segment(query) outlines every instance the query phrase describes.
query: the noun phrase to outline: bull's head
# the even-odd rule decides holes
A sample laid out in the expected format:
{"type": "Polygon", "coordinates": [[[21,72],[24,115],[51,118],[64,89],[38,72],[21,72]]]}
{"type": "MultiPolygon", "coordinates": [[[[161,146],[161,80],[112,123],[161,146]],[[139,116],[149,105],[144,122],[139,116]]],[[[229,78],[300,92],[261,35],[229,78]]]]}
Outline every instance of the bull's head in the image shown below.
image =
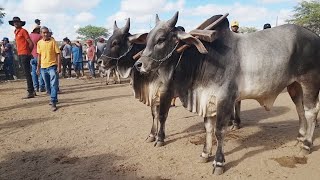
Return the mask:
{"type": "Polygon", "coordinates": [[[106,46],[102,55],[97,62],[101,68],[108,69],[113,68],[117,66],[117,69],[120,75],[125,78],[129,76],[131,69],[133,66],[135,61],[131,58],[139,51],[144,48],[137,45],[138,44],[145,44],[145,42],[140,40],[146,38],[142,38],[148,34],[138,34],[132,35],[129,33],[130,25],[130,18],[128,18],[126,24],[123,28],[118,28],[116,21],[115,20],[113,33],[107,41],[106,46]]]}
{"type": "Polygon", "coordinates": [[[169,62],[171,58],[177,57],[176,49],[184,43],[193,45],[197,48],[200,53],[205,54],[208,52],[200,40],[190,34],[180,30],[175,27],[178,19],[178,11],[171,19],[165,22],[164,21],[160,21],[158,16],[156,16],[156,25],[150,32],[147,37],[146,42],[147,42],[146,47],[142,54],[140,58],[135,64],[135,66],[140,72],[145,73],[155,70],[163,63],[169,62]],[[182,41],[183,43],[179,43],[182,41]]]}

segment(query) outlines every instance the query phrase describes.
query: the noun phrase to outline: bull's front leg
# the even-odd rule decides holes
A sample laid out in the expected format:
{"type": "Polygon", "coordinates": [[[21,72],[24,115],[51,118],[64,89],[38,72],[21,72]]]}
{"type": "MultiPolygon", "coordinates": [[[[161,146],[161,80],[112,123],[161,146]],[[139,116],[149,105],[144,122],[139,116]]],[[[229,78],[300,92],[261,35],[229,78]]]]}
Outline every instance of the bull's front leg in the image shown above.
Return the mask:
{"type": "Polygon", "coordinates": [[[206,132],[206,140],[204,146],[203,151],[200,157],[200,161],[201,163],[205,163],[209,161],[209,159],[212,155],[212,149],[213,131],[213,126],[214,118],[216,117],[205,117],[204,120],[204,124],[206,132]]]}
{"type": "Polygon", "coordinates": [[[158,115],[156,114],[158,114],[157,107],[160,106],[156,104],[152,104],[151,107],[151,111],[153,119],[152,125],[150,133],[147,138],[146,141],[149,142],[154,142],[156,138],[157,132],[158,115]]]}
{"type": "Polygon", "coordinates": [[[241,124],[240,115],[241,105],[241,101],[237,101],[234,105],[233,114],[232,112],[231,118],[229,124],[231,126],[230,128],[231,130],[235,130],[240,129],[240,122],[241,124]]]}
{"type": "Polygon", "coordinates": [[[159,101],[153,105],[151,109],[152,111],[153,118],[153,122],[159,122],[160,126],[155,138],[155,145],[156,147],[160,147],[164,145],[165,135],[165,124],[168,114],[170,107],[172,96],[173,95],[169,92],[165,92],[167,93],[160,93],[159,101]]]}
{"type": "Polygon", "coordinates": [[[110,84],[109,83],[110,76],[111,70],[109,69],[107,70],[106,71],[106,77],[107,75],[106,81],[106,85],[110,84]]]}
{"type": "Polygon", "coordinates": [[[221,175],[224,171],[224,165],[225,161],[223,149],[223,144],[225,132],[225,127],[226,127],[229,120],[233,109],[234,104],[234,100],[231,98],[226,98],[219,101],[218,100],[217,107],[217,118],[215,127],[214,131],[217,143],[217,147],[215,157],[213,164],[214,170],[213,168],[213,173],[216,175],[221,175]]]}
{"type": "Polygon", "coordinates": [[[117,83],[120,84],[121,84],[121,81],[120,76],[117,70],[115,70],[115,75],[117,79],[117,83]]]}

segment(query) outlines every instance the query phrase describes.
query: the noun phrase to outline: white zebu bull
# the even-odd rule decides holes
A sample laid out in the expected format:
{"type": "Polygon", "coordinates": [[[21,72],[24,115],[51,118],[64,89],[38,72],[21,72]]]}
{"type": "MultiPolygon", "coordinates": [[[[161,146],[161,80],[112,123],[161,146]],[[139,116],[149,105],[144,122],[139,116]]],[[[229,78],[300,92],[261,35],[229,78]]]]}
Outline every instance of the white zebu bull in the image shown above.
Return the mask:
{"type": "Polygon", "coordinates": [[[204,117],[206,132],[206,142],[201,157],[207,160],[212,152],[212,138],[213,128],[217,143],[214,164],[214,174],[222,174],[225,160],[223,150],[224,128],[230,118],[235,102],[244,99],[255,99],[268,110],[272,107],[276,98],[286,87],[297,109],[300,127],[297,139],[301,144],[303,154],[309,152],[313,143],[313,136],[316,120],[320,107],[319,99],[320,81],[320,37],[304,28],[294,25],[285,25],[249,34],[237,34],[230,31],[227,18],[206,33],[212,31],[215,37],[214,41],[209,43],[200,40],[201,36],[195,37],[191,34],[179,31],[175,28],[178,18],[178,12],[174,17],[165,23],[157,18],[156,25],[146,37],[147,45],[140,58],[135,64],[136,68],[143,74],[158,74],[161,81],[160,86],[154,88],[159,89],[159,94],[154,94],[150,99],[160,99],[158,107],[160,126],[158,138],[164,139],[164,128],[169,109],[171,99],[176,92],[184,105],[189,111],[197,113],[204,117]],[[195,45],[189,48],[179,51],[184,44],[195,45]],[[212,124],[216,121],[215,126],[212,124]]]}

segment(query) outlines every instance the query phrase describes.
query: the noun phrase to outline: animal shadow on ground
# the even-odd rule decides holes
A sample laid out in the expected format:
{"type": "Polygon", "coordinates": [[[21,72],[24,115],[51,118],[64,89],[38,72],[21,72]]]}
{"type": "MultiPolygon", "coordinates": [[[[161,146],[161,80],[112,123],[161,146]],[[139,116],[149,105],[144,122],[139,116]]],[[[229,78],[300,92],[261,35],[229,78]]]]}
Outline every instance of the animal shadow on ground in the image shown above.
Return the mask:
{"type": "Polygon", "coordinates": [[[80,157],[78,156],[72,155],[72,149],[68,148],[53,148],[49,149],[40,149],[31,151],[13,152],[3,157],[4,161],[0,162],[0,179],[4,180],[35,179],[126,179],[142,179],[136,176],[136,173],[139,169],[140,165],[136,163],[137,164],[124,163],[126,157],[121,157],[114,154],[101,154],[97,155],[80,157]]]}
{"type": "MultiPolygon", "coordinates": [[[[244,137],[237,138],[236,140],[240,145],[235,148],[230,150],[226,149],[225,154],[227,156],[230,154],[234,153],[243,149],[247,149],[251,148],[255,149],[247,152],[240,158],[234,161],[227,162],[226,166],[226,170],[236,166],[247,158],[249,158],[263,152],[277,149],[281,147],[288,147],[296,149],[296,154],[297,156],[300,150],[300,147],[293,144],[286,144],[289,142],[295,142],[298,133],[299,125],[298,120],[298,116],[296,120],[290,120],[278,122],[267,122],[256,125],[261,129],[257,132],[244,137]]],[[[316,129],[314,133],[314,140],[320,136],[320,132],[316,129]]],[[[319,150],[320,145],[315,145],[312,149],[313,152],[319,150]]]]}
{"type": "Polygon", "coordinates": [[[119,88],[120,87],[127,86],[127,84],[119,84],[115,85],[108,85],[110,86],[102,85],[97,85],[91,86],[93,85],[88,86],[84,86],[82,85],[76,86],[69,88],[62,88],[62,93],[65,94],[77,93],[84,92],[94,91],[98,90],[107,89],[119,88]]]}
{"type": "Polygon", "coordinates": [[[10,120],[4,123],[1,123],[0,126],[0,135],[3,135],[9,133],[11,134],[16,132],[20,128],[28,127],[29,126],[36,124],[41,123],[52,120],[55,118],[53,117],[44,117],[40,118],[27,119],[19,120],[13,120],[15,121],[10,120]]]}
{"type": "MultiPolygon", "coordinates": [[[[295,141],[298,133],[299,124],[298,115],[297,115],[296,119],[291,119],[283,121],[273,122],[263,121],[265,122],[258,122],[260,121],[279,116],[286,113],[290,111],[290,108],[282,106],[275,106],[270,112],[266,111],[262,108],[247,110],[241,112],[241,119],[243,124],[243,128],[238,131],[228,131],[226,134],[225,141],[227,144],[229,140],[234,140],[241,144],[233,149],[225,149],[225,155],[227,156],[233,153],[246,149],[252,148],[253,150],[248,151],[240,158],[234,161],[228,162],[226,164],[226,170],[236,166],[247,158],[249,158],[263,152],[280,148],[282,146],[291,146],[289,145],[285,145],[289,142],[295,141]],[[252,134],[246,135],[241,135],[240,131],[245,132],[245,128],[252,126],[259,126],[259,131],[252,134]]],[[[190,143],[197,145],[203,145],[205,141],[205,131],[203,121],[191,126],[180,133],[171,134],[169,139],[171,139],[166,143],[171,143],[180,139],[189,138],[190,143]]],[[[314,133],[314,140],[320,136],[320,132],[317,128],[314,133]]],[[[312,152],[320,150],[320,145],[316,145],[312,148],[312,152]]],[[[292,148],[296,148],[298,154],[301,147],[292,145],[292,148]]],[[[216,141],[213,137],[213,144],[216,145],[216,141]]],[[[213,146],[213,154],[215,151],[216,146],[213,146]]],[[[214,156],[209,159],[213,160],[214,156]]]]}
{"type": "MultiPolygon", "coordinates": [[[[254,120],[250,120],[257,122],[266,119],[282,115],[290,111],[290,108],[283,106],[275,106],[277,107],[273,107],[271,111],[262,112],[265,111],[263,108],[258,108],[242,111],[241,112],[241,120],[245,125],[246,126],[250,126],[251,124],[246,124],[247,118],[251,117],[254,120]],[[253,118],[252,115],[256,115],[253,118]]],[[[178,133],[170,134],[166,137],[170,137],[168,141],[166,141],[166,145],[176,141],[180,139],[188,138],[194,136],[205,133],[204,125],[203,121],[200,122],[191,126],[183,131],[178,133]]],[[[190,118],[190,116],[188,116],[184,118],[190,118]]]]}
{"type": "Polygon", "coordinates": [[[96,102],[100,102],[114,99],[121,98],[132,97],[132,95],[119,95],[115,96],[110,96],[99,98],[83,100],[68,100],[62,99],[61,101],[61,105],[59,105],[59,108],[73,106],[88,104],[96,102]]]}
{"type": "MultiPolygon", "coordinates": [[[[1,107],[0,110],[1,111],[15,110],[21,108],[30,108],[46,105],[48,104],[50,100],[49,101],[49,97],[48,96],[48,100],[40,101],[32,101],[30,102],[29,100],[25,100],[25,103],[23,103],[11,106],[5,107],[1,107]]],[[[75,98],[71,99],[64,99],[62,100],[67,102],[69,101],[73,101],[75,98]]],[[[80,99],[82,98],[78,98],[76,99],[80,99]]],[[[22,99],[21,101],[23,101],[22,99]]]]}

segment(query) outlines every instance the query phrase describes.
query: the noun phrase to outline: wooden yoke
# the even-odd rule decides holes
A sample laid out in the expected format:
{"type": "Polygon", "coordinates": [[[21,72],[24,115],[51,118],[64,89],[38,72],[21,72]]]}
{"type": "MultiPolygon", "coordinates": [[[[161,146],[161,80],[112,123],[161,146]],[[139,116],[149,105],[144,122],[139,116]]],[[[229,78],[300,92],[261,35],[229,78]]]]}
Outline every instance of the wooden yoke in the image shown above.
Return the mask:
{"type": "MultiPolygon", "coordinates": [[[[208,42],[212,42],[218,38],[217,35],[217,31],[213,29],[225,19],[229,14],[230,13],[226,13],[226,14],[217,19],[218,20],[213,21],[213,16],[205,21],[201,24],[195,29],[189,32],[191,35],[201,40],[208,42]]],[[[181,46],[175,50],[179,53],[183,52],[185,50],[191,46],[187,44],[185,44],[181,46]]],[[[143,51],[144,50],[142,50],[133,57],[135,61],[136,60],[140,58],[143,51]]]]}

